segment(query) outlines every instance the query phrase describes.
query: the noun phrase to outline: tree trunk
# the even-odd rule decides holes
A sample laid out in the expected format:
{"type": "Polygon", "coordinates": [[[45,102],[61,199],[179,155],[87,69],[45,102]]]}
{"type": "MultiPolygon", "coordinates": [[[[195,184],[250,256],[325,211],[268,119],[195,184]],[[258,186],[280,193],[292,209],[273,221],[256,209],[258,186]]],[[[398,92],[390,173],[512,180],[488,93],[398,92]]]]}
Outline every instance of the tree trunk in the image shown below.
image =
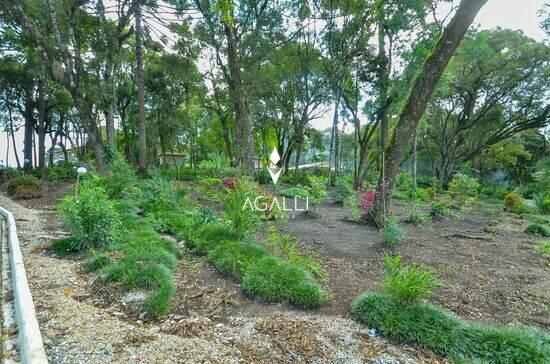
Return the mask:
{"type": "Polygon", "coordinates": [[[24,136],[24,160],[23,167],[28,170],[32,168],[32,159],[33,143],[32,143],[34,131],[33,129],[34,125],[33,108],[34,108],[33,101],[33,96],[32,85],[28,85],[25,90],[25,113],[24,136]]]}
{"type": "Polygon", "coordinates": [[[376,191],[374,211],[376,220],[379,225],[383,225],[388,211],[396,176],[398,172],[405,148],[426,108],[428,102],[448,62],[455,52],[463,37],[478,12],[487,0],[462,0],[455,14],[436,43],[432,51],[427,57],[420,72],[415,80],[400,116],[390,144],[385,155],[376,191]]]}
{"type": "Polygon", "coordinates": [[[45,151],[46,117],[46,105],[45,100],[44,79],[40,78],[38,85],[38,106],[39,110],[38,135],[38,168],[45,168],[45,157],[46,149],[45,151]]]}
{"type": "Polygon", "coordinates": [[[249,107],[247,97],[245,93],[241,75],[234,25],[224,20],[224,30],[227,42],[227,59],[230,79],[229,86],[230,93],[234,107],[237,125],[237,163],[240,169],[240,172],[252,178],[254,174],[254,140],[249,107]]]}
{"type": "Polygon", "coordinates": [[[137,70],[136,79],[138,91],[138,101],[139,123],[138,131],[139,145],[138,167],[141,174],[145,176],[147,168],[147,155],[146,132],[145,105],[144,75],[143,64],[142,32],[141,19],[141,7],[137,5],[135,17],[135,38],[136,68],[137,70]]]}
{"type": "MultiPolygon", "coordinates": [[[[377,117],[380,128],[380,142],[381,158],[383,159],[388,137],[388,115],[387,111],[388,103],[389,75],[389,61],[386,54],[385,41],[386,32],[383,24],[384,14],[383,5],[381,5],[378,24],[378,83],[379,87],[377,104],[378,108],[377,117]]],[[[382,164],[382,160],[378,161],[382,164]]]]}
{"type": "Polygon", "coordinates": [[[333,118],[331,134],[331,140],[329,154],[329,185],[331,182],[330,176],[332,176],[331,167],[332,166],[334,170],[335,175],[337,171],[337,157],[339,130],[338,131],[339,115],[338,113],[340,101],[340,89],[339,87],[335,94],[335,104],[333,118]]]}
{"type": "Polygon", "coordinates": [[[14,128],[12,111],[10,101],[9,103],[9,99],[7,102],[7,106],[9,119],[9,129],[11,136],[13,146],[14,154],[16,160],[17,168],[21,167],[18,153],[17,149],[17,145],[15,139],[15,132],[14,128]]]}

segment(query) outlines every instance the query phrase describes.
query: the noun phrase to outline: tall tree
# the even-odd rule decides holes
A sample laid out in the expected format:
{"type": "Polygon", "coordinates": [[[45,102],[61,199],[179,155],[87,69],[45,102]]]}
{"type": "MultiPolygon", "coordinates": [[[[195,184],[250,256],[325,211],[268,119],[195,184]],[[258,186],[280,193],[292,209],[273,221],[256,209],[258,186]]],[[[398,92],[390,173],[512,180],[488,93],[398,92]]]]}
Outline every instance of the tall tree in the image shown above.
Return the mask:
{"type": "Polygon", "coordinates": [[[405,148],[414,132],[426,108],[430,98],[447,64],[455,52],[466,32],[481,8],[488,0],[462,0],[452,19],[446,27],[434,46],[432,51],[425,60],[421,70],[415,79],[403,109],[400,113],[398,123],[392,136],[390,143],[384,151],[383,162],[378,183],[375,194],[375,201],[374,210],[375,218],[380,225],[385,224],[385,218],[388,211],[395,182],[395,178],[399,169],[405,148]]]}

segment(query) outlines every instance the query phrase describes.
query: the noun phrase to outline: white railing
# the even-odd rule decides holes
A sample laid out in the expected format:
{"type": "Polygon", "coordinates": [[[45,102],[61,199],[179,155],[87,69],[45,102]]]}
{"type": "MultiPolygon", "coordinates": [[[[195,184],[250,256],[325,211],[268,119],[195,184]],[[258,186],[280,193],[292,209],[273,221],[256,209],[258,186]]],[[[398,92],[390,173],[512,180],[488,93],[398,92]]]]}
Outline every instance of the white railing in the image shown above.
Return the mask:
{"type": "Polygon", "coordinates": [[[13,214],[0,206],[0,215],[6,220],[7,234],[7,240],[9,252],[9,261],[11,269],[11,280],[15,304],[15,312],[18,330],[19,346],[21,357],[23,363],[47,363],[47,357],[45,352],[41,335],[35,313],[35,309],[26,274],[16,228],[15,221],[13,214]]]}

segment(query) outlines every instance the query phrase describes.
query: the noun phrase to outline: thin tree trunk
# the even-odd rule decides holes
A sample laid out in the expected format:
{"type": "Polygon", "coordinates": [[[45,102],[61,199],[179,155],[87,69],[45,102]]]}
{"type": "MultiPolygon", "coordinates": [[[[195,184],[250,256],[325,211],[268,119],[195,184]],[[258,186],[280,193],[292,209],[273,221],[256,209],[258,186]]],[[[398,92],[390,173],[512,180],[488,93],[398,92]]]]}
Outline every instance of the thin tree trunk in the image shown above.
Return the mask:
{"type": "Polygon", "coordinates": [[[16,160],[17,168],[21,168],[21,166],[17,149],[17,145],[15,139],[15,133],[13,121],[13,116],[10,102],[8,99],[7,105],[9,120],[9,128],[11,136],[13,147],[14,155],[16,160]]]}
{"type": "Polygon", "coordinates": [[[404,153],[404,149],[415,130],[426,108],[428,102],[448,62],[455,52],[465,34],[478,12],[487,0],[462,0],[453,18],[447,26],[424,62],[423,66],[415,80],[400,116],[385,157],[376,191],[374,211],[376,220],[380,225],[385,224],[385,218],[388,211],[396,176],[404,153]]]}
{"type": "Polygon", "coordinates": [[[230,77],[229,88],[231,97],[234,105],[237,124],[237,162],[241,173],[245,174],[251,178],[254,174],[254,139],[250,113],[247,97],[244,90],[244,86],[242,81],[241,72],[237,50],[237,43],[234,25],[224,21],[224,30],[227,42],[227,58],[230,77]]]}
{"type": "Polygon", "coordinates": [[[32,143],[34,131],[33,130],[34,125],[33,108],[32,85],[27,85],[25,92],[25,113],[24,136],[24,169],[32,169],[32,159],[33,143],[32,143]]]}
{"type": "Polygon", "coordinates": [[[143,51],[142,36],[141,13],[141,7],[137,5],[135,16],[135,40],[136,66],[137,72],[136,79],[138,90],[138,101],[139,123],[138,131],[139,145],[138,165],[140,173],[145,176],[147,168],[147,155],[146,132],[145,105],[144,75],[143,64],[143,51]]]}
{"type": "Polygon", "coordinates": [[[45,151],[46,123],[46,113],[45,90],[45,82],[43,78],[41,78],[38,83],[38,105],[39,111],[38,134],[38,168],[45,168],[45,157],[46,149],[45,151]]]}

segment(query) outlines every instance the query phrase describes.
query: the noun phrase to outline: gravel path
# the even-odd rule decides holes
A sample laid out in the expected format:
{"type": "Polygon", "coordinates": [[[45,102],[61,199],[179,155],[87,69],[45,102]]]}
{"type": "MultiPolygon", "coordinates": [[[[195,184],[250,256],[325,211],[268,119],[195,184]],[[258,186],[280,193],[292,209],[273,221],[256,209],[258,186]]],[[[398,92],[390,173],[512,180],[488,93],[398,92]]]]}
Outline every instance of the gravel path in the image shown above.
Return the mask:
{"type": "Polygon", "coordinates": [[[391,363],[441,362],[437,358],[409,347],[392,345],[380,337],[368,335],[366,328],[349,319],[333,316],[282,313],[267,317],[228,317],[228,324],[215,323],[206,317],[171,317],[160,322],[146,324],[125,319],[115,312],[97,307],[77,297],[87,294],[86,289],[91,286],[79,273],[80,266],[78,261],[56,258],[48,249],[50,240],[66,234],[45,217],[52,212],[25,208],[0,194],[0,205],[14,213],[18,227],[18,231],[38,318],[48,357],[52,363],[166,362],[206,363],[266,362],[358,363],[362,362],[391,363]]]}

